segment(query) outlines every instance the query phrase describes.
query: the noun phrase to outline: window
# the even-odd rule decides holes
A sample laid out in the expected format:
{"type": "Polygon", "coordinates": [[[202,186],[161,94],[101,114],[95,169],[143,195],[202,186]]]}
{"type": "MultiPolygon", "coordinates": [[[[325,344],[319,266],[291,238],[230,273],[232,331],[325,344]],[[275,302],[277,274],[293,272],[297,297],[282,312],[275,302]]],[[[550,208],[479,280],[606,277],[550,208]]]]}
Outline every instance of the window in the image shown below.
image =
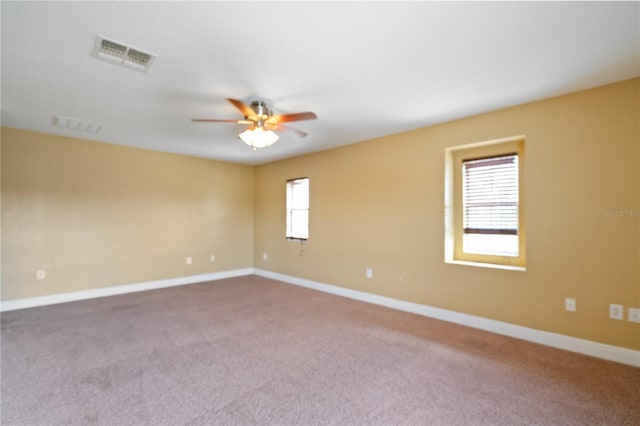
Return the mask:
{"type": "Polygon", "coordinates": [[[309,178],[299,178],[286,181],[286,239],[306,240],[309,236],[309,178]]]}
{"type": "Polygon", "coordinates": [[[462,160],[462,187],[463,233],[462,249],[466,253],[491,254],[496,255],[518,256],[518,153],[477,159],[462,160]]]}
{"type": "Polygon", "coordinates": [[[445,261],[452,263],[459,262],[492,265],[499,265],[521,269],[525,266],[525,231],[524,227],[523,188],[524,138],[518,138],[468,145],[447,150],[445,249],[445,261]]]}

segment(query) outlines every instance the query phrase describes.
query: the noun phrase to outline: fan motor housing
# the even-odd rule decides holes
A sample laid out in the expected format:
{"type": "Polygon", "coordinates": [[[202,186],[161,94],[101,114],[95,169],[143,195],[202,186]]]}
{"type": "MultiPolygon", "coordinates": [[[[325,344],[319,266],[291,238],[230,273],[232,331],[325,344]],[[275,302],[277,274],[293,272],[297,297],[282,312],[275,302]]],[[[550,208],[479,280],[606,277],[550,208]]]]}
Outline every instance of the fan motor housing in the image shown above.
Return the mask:
{"type": "Polygon", "coordinates": [[[262,101],[253,101],[251,104],[251,108],[255,111],[258,116],[263,116],[267,117],[271,115],[272,115],[272,113],[267,107],[266,103],[262,101]]]}

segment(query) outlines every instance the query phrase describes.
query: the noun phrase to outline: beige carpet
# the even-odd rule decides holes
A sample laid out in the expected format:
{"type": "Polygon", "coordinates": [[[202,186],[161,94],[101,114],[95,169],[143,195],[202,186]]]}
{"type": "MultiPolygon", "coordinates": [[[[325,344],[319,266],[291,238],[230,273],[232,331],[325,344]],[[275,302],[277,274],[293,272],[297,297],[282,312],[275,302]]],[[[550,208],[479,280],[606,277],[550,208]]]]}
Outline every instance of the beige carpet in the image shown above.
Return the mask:
{"type": "Polygon", "coordinates": [[[1,319],[1,424],[6,425],[98,424],[103,425],[331,425],[640,425],[640,369],[609,362],[309,290],[254,276],[3,313],[1,319]]]}

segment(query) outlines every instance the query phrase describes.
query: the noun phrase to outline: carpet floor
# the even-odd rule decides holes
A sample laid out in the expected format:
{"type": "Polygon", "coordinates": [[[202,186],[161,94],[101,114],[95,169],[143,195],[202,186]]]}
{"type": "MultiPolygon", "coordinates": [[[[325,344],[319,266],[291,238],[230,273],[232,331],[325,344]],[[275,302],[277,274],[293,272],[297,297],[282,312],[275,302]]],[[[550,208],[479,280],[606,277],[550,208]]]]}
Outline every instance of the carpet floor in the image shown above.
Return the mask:
{"type": "Polygon", "coordinates": [[[1,424],[9,425],[466,425],[640,425],[640,369],[310,290],[255,276],[246,277],[14,311],[1,314],[1,424]]]}

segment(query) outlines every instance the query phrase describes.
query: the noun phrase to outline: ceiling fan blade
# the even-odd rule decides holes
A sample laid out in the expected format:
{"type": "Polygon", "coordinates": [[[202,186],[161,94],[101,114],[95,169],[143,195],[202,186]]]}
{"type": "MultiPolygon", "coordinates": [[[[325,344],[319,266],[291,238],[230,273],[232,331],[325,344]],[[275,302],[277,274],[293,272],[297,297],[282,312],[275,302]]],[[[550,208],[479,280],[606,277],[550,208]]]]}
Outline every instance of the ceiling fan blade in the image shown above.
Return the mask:
{"type": "Polygon", "coordinates": [[[232,104],[242,113],[244,117],[249,118],[254,118],[255,120],[256,115],[255,111],[250,107],[245,104],[241,101],[235,99],[227,98],[227,102],[228,101],[232,104]]]}
{"type": "Polygon", "coordinates": [[[308,120],[317,118],[316,114],[312,112],[304,112],[300,113],[287,114],[279,115],[275,115],[271,117],[275,119],[280,123],[297,121],[308,120]]]}
{"type": "Polygon", "coordinates": [[[277,129],[275,130],[281,130],[290,131],[295,133],[300,137],[305,137],[308,135],[307,133],[297,129],[290,127],[291,126],[278,125],[277,129]]]}
{"type": "Polygon", "coordinates": [[[236,123],[240,120],[222,119],[192,119],[193,122],[221,122],[236,123]]]}
{"type": "Polygon", "coordinates": [[[242,120],[222,119],[192,119],[193,122],[214,122],[227,123],[248,124],[253,124],[254,122],[250,120],[242,120]]]}

